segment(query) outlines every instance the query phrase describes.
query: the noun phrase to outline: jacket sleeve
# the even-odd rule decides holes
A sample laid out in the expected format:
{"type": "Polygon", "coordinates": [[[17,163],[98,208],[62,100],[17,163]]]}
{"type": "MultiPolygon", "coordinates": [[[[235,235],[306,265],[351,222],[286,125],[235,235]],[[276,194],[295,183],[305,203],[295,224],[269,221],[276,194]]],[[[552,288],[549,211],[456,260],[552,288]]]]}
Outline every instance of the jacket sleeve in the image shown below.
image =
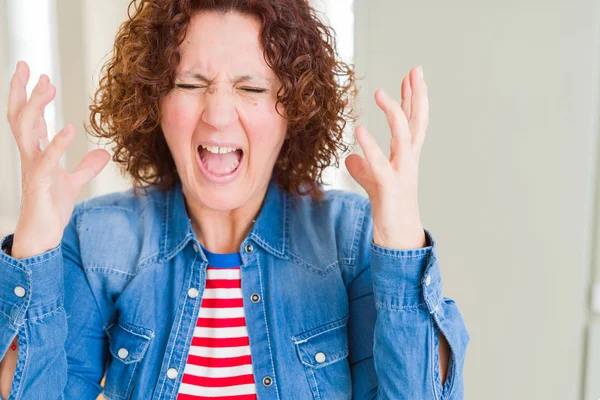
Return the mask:
{"type": "Polygon", "coordinates": [[[373,227],[369,203],[363,207],[357,225],[353,278],[347,287],[350,305],[349,334],[350,361],[353,381],[353,399],[440,399],[457,400],[463,398],[463,368],[469,336],[462,317],[455,303],[450,299],[442,297],[442,285],[435,241],[429,231],[425,231],[428,243],[426,248],[410,250],[395,250],[376,245],[372,240],[373,227]],[[451,353],[446,381],[442,387],[439,368],[438,335],[440,330],[450,345],[451,353]]]}
{"type": "MultiPolygon", "coordinates": [[[[18,335],[18,359],[11,389],[9,400],[95,399],[101,391],[100,381],[103,375],[107,351],[107,344],[101,315],[81,265],[75,215],[65,230],[61,245],[43,254],[20,260],[13,258],[4,251],[0,251],[0,351],[3,358],[15,336],[18,335]]],[[[12,245],[12,234],[2,239],[2,249],[10,249],[12,245]]]]}

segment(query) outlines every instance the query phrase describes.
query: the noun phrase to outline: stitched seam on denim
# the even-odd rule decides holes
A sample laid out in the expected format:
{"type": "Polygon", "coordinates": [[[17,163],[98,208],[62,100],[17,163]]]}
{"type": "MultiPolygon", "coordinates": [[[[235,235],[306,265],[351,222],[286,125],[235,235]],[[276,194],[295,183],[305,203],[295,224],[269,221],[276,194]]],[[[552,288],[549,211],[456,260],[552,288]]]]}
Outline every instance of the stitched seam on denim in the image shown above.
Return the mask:
{"type": "Polygon", "coordinates": [[[187,233],[186,235],[181,241],[164,259],[168,260],[172,258],[185,246],[192,237],[191,233],[187,233]]]}
{"type": "Polygon", "coordinates": [[[431,334],[430,345],[430,355],[431,360],[430,361],[432,366],[431,371],[431,378],[432,390],[433,390],[435,399],[441,399],[441,394],[439,390],[441,383],[441,379],[439,375],[439,346],[437,343],[436,337],[438,333],[434,324],[433,318],[430,315],[429,320],[429,329],[431,334]]]}
{"type": "Polygon", "coordinates": [[[138,271],[142,268],[146,266],[146,264],[156,263],[160,254],[160,249],[159,251],[148,256],[140,261],[137,268],[138,271]]]}
{"type": "Polygon", "coordinates": [[[282,241],[283,245],[282,254],[285,254],[287,246],[286,242],[289,237],[289,214],[288,210],[289,204],[289,200],[288,196],[285,192],[283,195],[283,217],[284,225],[282,231],[282,241]]]}
{"type": "Polygon", "coordinates": [[[115,397],[119,399],[123,399],[126,400],[126,398],[122,396],[111,391],[107,392],[105,392],[104,391],[103,396],[106,394],[112,397],[115,397]]]}
{"type": "Polygon", "coordinates": [[[136,212],[135,208],[128,208],[121,206],[94,206],[86,208],[85,212],[92,211],[111,211],[116,210],[125,211],[129,213],[134,213],[136,212]]]}
{"type": "Polygon", "coordinates": [[[66,315],[66,311],[63,306],[59,306],[59,307],[52,311],[46,313],[42,315],[37,317],[31,318],[26,319],[26,321],[35,322],[47,317],[60,311],[63,310],[65,311],[65,315],[66,315]]]}
{"type": "Polygon", "coordinates": [[[276,249],[271,246],[259,236],[255,233],[252,233],[251,236],[253,240],[260,244],[274,254],[279,257],[284,258],[284,252],[282,252],[276,249]]]}
{"type": "MultiPolygon", "coordinates": [[[[184,293],[184,302],[181,309],[180,319],[178,323],[175,338],[174,344],[169,357],[169,365],[171,365],[171,362],[176,345],[184,315],[186,307],[189,297],[184,293]]],[[[197,262],[197,253],[193,260],[189,276],[186,287],[190,287],[192,280],[194,268],[197,262]]],[[[185,363],[187,360],[182,357],[178,366],[178,380],[180,385],[180,381],[181,382],[179,377],[183,375],[182,363],[185,363]]],[[[177,395],[178,390],[173,390],[170,397],[172,398],[177,395]]],[[[174,388],[177,389],[177,386],[174,382],[174,388]]],[[[164,383],[161,389],[161,394],[164,387],[164,383]]]]}
{"type": "MultiPolygon", "coordinates": [[[[446,381],[443,387],[443,392],[444,398],[449,398],[452,394],[454,388],[455,368],[455,362],[456,364],[455,356],[455,352],[450,343],[451,342],[446,339],[448,343],[448,347],[450,348],[450,355],[449,359],[447,372],[446,377],[446,381]]],[[[438,314],[437,314],[432,317],[434,321],[437,325],[439,330],[444,334],[441,326],[443,321],[440,318],[438,314]]]]}
{"type": "MultiPolygon", "coordinates": [[[[101,321],[102,320],[104,333],[105,332],[104,328],[108,325],[109,321],[104,321],[104,316],[101,310],[101,307],[97,297],[96,294],[92,288],[91,284],[90,286],[89,278],[85,272],[85,270],[84,269],[86,284],[87,284],[92,295],[92,297],[96,306],[96,310],[100,316],[101,321]]],[[[83,266],[79,266],[82,268],[83,270],[83,266]]]]}
{"type": "MultiPolygon", "coordinates": [[[[48,258],[44,258],[40,260],[33,262],[23,262],[22,264],[28,267],[41,264],[52,260],[58,257],[61,253],[61,246],[59,245],[56,249],[52,250],[52,251],[48,256],[48,258]]],[[[32,272],[28,272],[29,275],[32,272]]]]}
{"type": "Polygon", "coordinates": [[[354,257],[340,257],[340,260],[350,266],[354,264],[356,260],[356,258],[354,257]]]}
{"type": "Polygon", "coordinates": [[[161,239],[162,249],[162,256],[163,260],[166,259],[167,248],[168,232],[168,219],[169,211],[170,195],[167,195],[164,204],[163,202],[162,213],[161,229],[162,235],[161,239]]]}
{"type": "MultiPolygon", "coordinates": [[[[421,258],[425,258],[427,257],[427,253],[418,254],[410,255],[402,255],[394,254],[394,252],[399,251],[407,251],[405,250],[381,250],[380,247],[373,242],[371,244],[371,248],[373,252],[389,257],[400,259],[421,258]]],[[[421,251],[421,249],[420,249],[416,251],[421,251]]]]}
{"type": "MultiPolygon", "coordinates": [[[[133,370],[131,371],[131,375],[125,391],[125,396],[129,397],[131,395],[130,390],[132,390],[132,384],[135,373],[137,369],[138,365],[141,361],[139,361],[133,363],[133,370]]],[[[131,365],[130,363],[128,367],[132,366],[131,365]]]]}
{"type": "Polygon", "coordinates": [[[11,266],[23,271],[26,271],[22,266],[18,259],[11,258],[8,254],[4,253],[0,248],[0,261],[11,266]]]}
{"type": "Polygon", "coordinates": [[[0,310],[0,314],[4,315],[10,323],[12,323],[14,327],[18,327],[19,325],[16,324],[16,321],[15,321],[7,314],[0,310]]]}
{"type": "MultiPolygon", "coordinates": [[[[195,323],[191,323],[185,338],[185,343],[186,343],[184,352],[188,354],[182,354],[181,360],[178,369],[179,372],[177,378],[178,382],[173,385],[178,389],[172,391],[170,398],[175,399],[177,398],[179,390],[178,386],[180,386],[185,372],[185,367],[188,358],[195,327],[195,323]]],[[[186,287],[192,287],[195,268],[194,267],[198,262],[200,265],[199,274],[205,274],[205,266],[198,253],[194,253],[194,260],[192,264],[190,276],[186,287]]],[[[189,300],[192,304],[192,315],[197,316],[199,315],[199,308],[197,311],[196,307],[201,305],[201,301],[199,302],[203,296],[199,296],[195,299],[191,299],[185,294],[186,304],[189,300]]]]}
{"type": "Polygon", "coordinates": [[[154,333],[152,330],[134,325],[124,321],[122,321],[117,323],[118,326],[125,331],[131,334],[142,338],[147,339],[147,341],[144,347],[144,350],[148,347],[149,343],[149,341],[153,339],[154,335],[154,333]],[[128,326],[139,328],[145,331],[150,331],[149,335],[138,333],[133,330],[128,328],[128,326]]]}
{"type": "MultiPolygon", "coordinates": [[[[293,262],[296,265],[302,268],[308,269],[304,267],[307,266],[314,270],[314,272],[322,276],[326,276],[337,269],[336,266],[340,267],[338,260],[334,260],[329,263],[325,267],[321,268],[306,261],[300,257],[290,251],[289,252],[290,256],[291,256],[289,260],[293,262]]],[[[307,270],[311,271],[310,269],[307,270]]]]}
{"type": "Polygon", "coordinates": [[[297,335],[292,336],[291,338],[294,342],[296,344],[302,343],[307,341],[315,337],[335,329],[341,328],[345,326],[349,317],[349,313],[346,316],[320,326],[314,328],[310,330],[297,335]],[[305,334],[322,328],[327,326],[331,326],[331,328],[327,328],[326,330],[322,331],[303,339],[297,340],[297,338],[305,334]]]}
{"type": "MultiPolygon", "coordinates": [[[[24,313],[23,314],[23,318],[25,318],[27,311],[27,310],[31,304],[32,290],[32,273],[31,273],[26,274],[27,289],[28,287],[27,294],[25,300],[19,308],[20,312],[24,313]]],[[[57,254],[58,256],[58,251],[57,254]]]]}
{"type": "Polygon", "coordinates": [[[277,399],[279,399],[278,384],[277,386],[276,375],[272,353],[270,338],[268,326],[268,322],[266,316],[265,304],[264,297],[264,291],[262,279],[262,270],[261,272],[262,267],[260,263],[259,257],[255,257],[258,266],[260,289],[261,287],[261,297],[263,298],[262,305],[265,325],[270,358],[273,375],[273,382],[276,391],[277,399]]]}
{"type": "Polygon", "coordinates": [[[376,301],[375,304],[380,307],[387,310],[397,311],[401,311],[412,310],[421,309],[428,310],[427,304],[425,303],[418,303],[417,305],[403,306],[398,307],[396,306],[388,305],[378,301],[376,301]]]}
{"type": "MultiPolygon", "coordinates": [[[[19,261],[19,260],[12,258],[2,259],[3,263],[4,262],[15,269],[24,273],[31,273],[31,271],[28,271],[19,261]]],[[[11,257],[9,256],[5,254],[7,258],[8,257],[11,257]]]]}
{"type": "MultiPolygon", "coordinates": [[[[16,327],[20,326],[15,319],[14,319],[9,315],[5,313],[2,311],[0,311],[0,314],[4,315],[12,324],[16,327]]],[[[25,314],[26,312],[22,306],[18,306],[17,304],[12,304],[12,307],[16,307],[19,311],[21,314],[25,314]]],[[[25,322],[25,318],[23,316],[23,322],[25,322]]]]}
{"type": "MultiPolygon", "coordinates": [[[[18,395],[17,398],[20,398],[22,394],[24,387],[22,383],[27,374],[27,372],[29,365],[28,361],[29,359],[29,346],[27,345],[29,342],[29,337],[26,329],[23,329],[23,333],[25,334],[25,359],[23,364],[23,368],[17,392],[18,395]]],[[[23,347],[19,342],[19,349],[23,347]]]]}
{"type": "Polygon", "coordinates": [[[320,400],[321,399],[320,394],[318,387],[318,386],[314,372],[314,370],[313,369],[309,369],[310,374],[311,373],[313,380],[315,388],[316,394],[315,392],[316,398],[318,400],[320,400]]]}
{"type": "Polygon", "coordinates": [[[98,265],[100,264],[91,264],[93,265],[88,267],[83,265],[82,269],[86,272],[97,272],[115,275],[127,277],[125,276],[134,276],[137,274],[119,270],[114,268],[98,265]]]}
{"type": "MultiPolygon", "coordinates": [[[[182,307],[179,320],[177,324],[177,328],[175,332],[175,338],[173,339],[173,343],[170,351],[168,361],[166,366],[167,370],[171,364],[171,359],[172,361],[174,351],[177,344],[177,339],[179,335],[179,332],[183,318],[185,308],[185,304],[187,301],[187,295],[184,298],[184,303],[182,307]]],[[[163,374],[162,384],[160,389],[158,398],[161,398],[165,385],[167,381],[163,374]]],[[[193,271],[193,268],[196,261],[195,257],[192,263],[191,271],[193,271]]],[[[192,272],[189,279],[191,280],[192,272]]],[[[189,281],[188,286],[189,288],[189,281]]]]}
{"type": "Polygon", "coordinates": [[[356,218],[354,230],[352,238],[351,249],[351,257],[353,261],[356,259],[358,250],[358,244],[360,236],[359,231],[363,232],[362,231],[364,223],[366,216],[366,211],[369,204],[368,200],[360,207],[360,211],[358,217],[356,218]]]}

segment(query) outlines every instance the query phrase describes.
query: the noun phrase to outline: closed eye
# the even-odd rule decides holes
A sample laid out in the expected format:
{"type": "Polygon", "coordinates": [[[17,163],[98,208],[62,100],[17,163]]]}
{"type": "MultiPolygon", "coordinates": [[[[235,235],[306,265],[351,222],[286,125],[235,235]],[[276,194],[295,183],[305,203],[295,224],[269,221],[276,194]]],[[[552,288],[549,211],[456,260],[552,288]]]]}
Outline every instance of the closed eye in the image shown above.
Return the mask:
{"type": "Polygon", "coordinates": [[[187,84],[176,84],[176,87],[184,89],[191,89],[204,88],[204,86],[200,86],[187,84]]]}
{"type": "MultiPolygon", "coordinates": [[[[187,84],[178,84],[174,85],[178,88],[185,89],[195,89],[206,88],[206,86],[202,86],[187,84]]],[[[256,93],[262,93],[266,92],[266,89],[250,87],[244,87],[240,89],[243,90],[247,92],[256,93]]]]}
{"type": "Polygon", "coordinates": [[[258,88],[246,87],[241,88],[241,89],[248,92],[257,93],[263,93],[267,90],[266,89],[258,88]]]}

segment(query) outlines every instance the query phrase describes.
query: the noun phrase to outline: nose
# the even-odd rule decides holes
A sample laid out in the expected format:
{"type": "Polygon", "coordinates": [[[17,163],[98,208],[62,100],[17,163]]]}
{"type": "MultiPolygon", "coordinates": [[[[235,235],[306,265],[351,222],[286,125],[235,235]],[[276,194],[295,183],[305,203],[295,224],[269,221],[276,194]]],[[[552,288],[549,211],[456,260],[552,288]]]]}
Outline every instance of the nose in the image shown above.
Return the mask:
{"type": "Polygon", "coordinates": [[[205,108],[202,117],[202,121],[218,129],[226,127],[236,122],[239,118],[234,102],[233,93],[226,90],[217,90],[216,88],[206,92],[206,99],[205,108]]]}

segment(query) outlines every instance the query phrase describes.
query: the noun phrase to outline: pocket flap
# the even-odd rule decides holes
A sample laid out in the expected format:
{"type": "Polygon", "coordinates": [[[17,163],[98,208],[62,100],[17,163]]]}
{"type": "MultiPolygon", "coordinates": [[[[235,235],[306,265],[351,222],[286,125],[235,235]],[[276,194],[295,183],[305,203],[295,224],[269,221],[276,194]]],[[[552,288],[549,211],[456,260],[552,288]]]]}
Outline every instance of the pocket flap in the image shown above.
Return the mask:
{"type": "Polygon", "coordinates": [[[142,359],[153,336],[153,332],[149,330],[120,321],[113,325],[106,330],[109,340],[109,348],[111,353],[114,358],[126,364],[137,362],[142,359]]]}
{"type": "Polygon", "coordinates": [[[347,327],[348,315],[346,317],[318,327],[302,334],[292,337],[296,346],[298,354],[302,363],[307,366],[313,368],[321,368],[345,358],[348,356],[348,344],[347,327]]]}

